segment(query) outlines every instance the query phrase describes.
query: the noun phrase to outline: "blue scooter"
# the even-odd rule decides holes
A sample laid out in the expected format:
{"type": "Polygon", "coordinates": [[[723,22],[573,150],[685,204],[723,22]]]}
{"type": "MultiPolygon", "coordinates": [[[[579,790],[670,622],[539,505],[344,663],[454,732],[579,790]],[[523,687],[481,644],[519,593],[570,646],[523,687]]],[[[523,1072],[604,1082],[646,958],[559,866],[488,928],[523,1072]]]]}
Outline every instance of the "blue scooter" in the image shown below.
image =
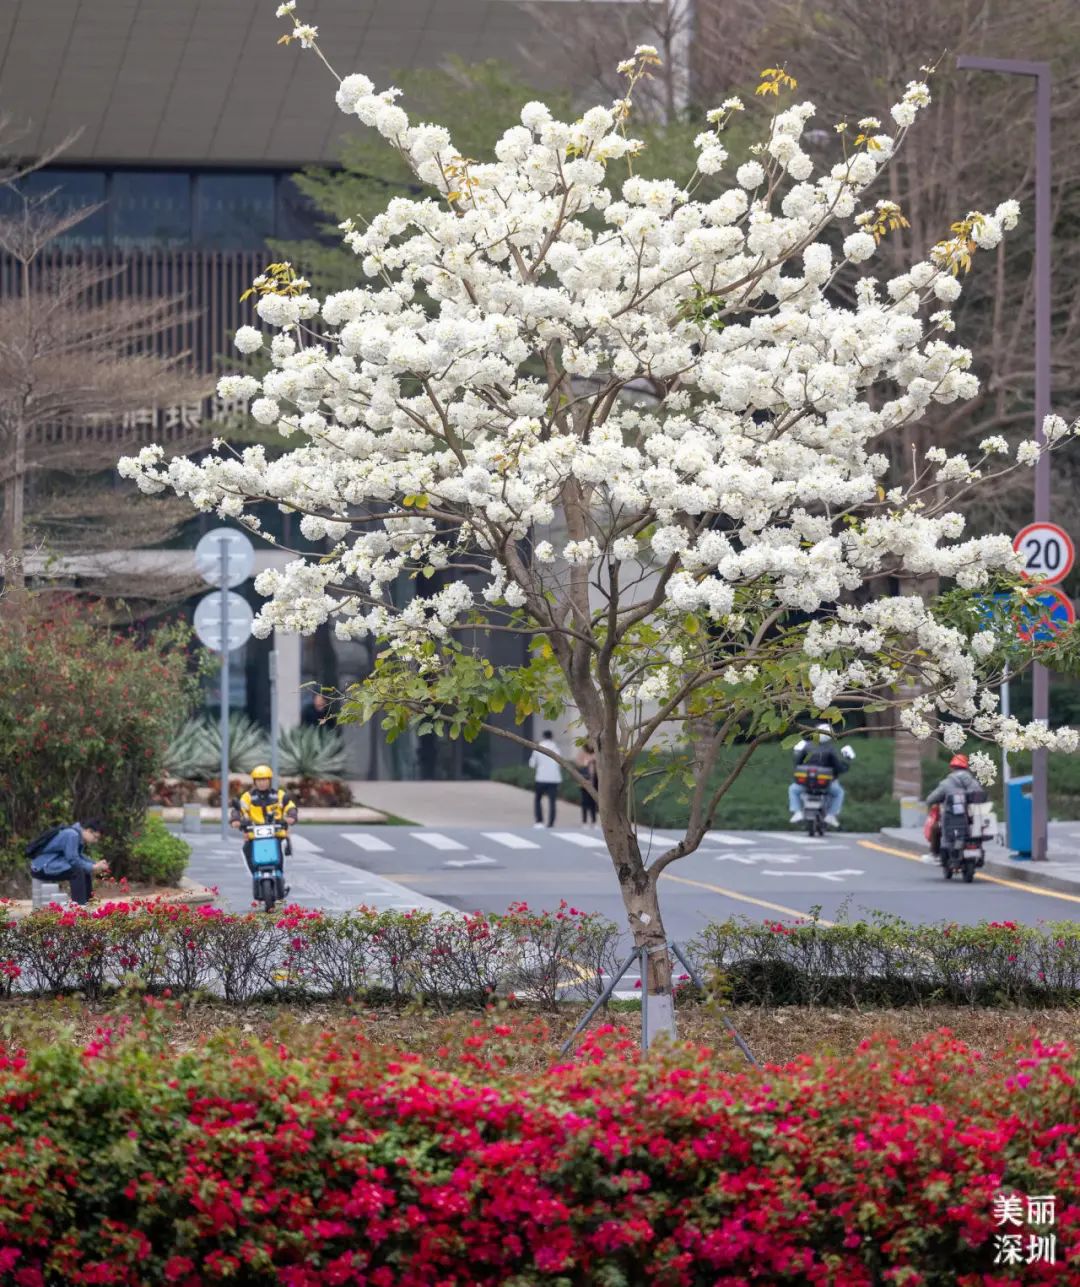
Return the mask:
{"type": "Polygon", "coordinates": [[[271,912],[276,902],[283,900],[288,892],[284,877],[284,839],[286,834],[273,825],[249,825],[244,828],[245,838],[250,844],[254,901],[262,903],[267,912],[271,912]]]}

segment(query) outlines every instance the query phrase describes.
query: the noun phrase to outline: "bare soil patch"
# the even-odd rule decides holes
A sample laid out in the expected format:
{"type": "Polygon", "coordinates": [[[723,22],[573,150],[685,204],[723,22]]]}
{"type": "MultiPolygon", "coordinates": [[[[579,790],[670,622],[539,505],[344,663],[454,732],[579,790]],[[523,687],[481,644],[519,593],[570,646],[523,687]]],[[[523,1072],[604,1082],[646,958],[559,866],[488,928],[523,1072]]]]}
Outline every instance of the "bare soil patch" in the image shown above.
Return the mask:
{"type": "MultiPolygon", "coordinates": [[[[214,1037],[274,1038],[302,1050],[321,1032],[354,1027],[373,1043],[434,1058],[462,1048],[478,1026],[506,1022],[535,1028],[534,1040],[511,1044],[507,1058],[524,1072],[551,1064],[582,1011],[551,1014],[520,1005],[496,1007],[483,1015],[465,1011],[448,1014],[419,1009],[399,1010],[330,1003],[225,1005],[189,998],[166,1003],[171,1013],[171,1040],[182,1049],[214,1037]]],[[[944,1028],[972,1047],[990,1056],[1036,1034],[1044,1042],[1080,1043],[1080,1009],[1029,1010],[993,1008],[930,1006],[924,1008],[866,1009],[737,1008],[728,1015],[761,1063],[785,1063],[803,1054],[843,1056],[872,1036],[886,1036],[907,1046],[944,1028]]],[[[123,997],[92,1006],[79,996],[43,999],[14,997],[0,1001],[0,1030],[9,1049],[34,1041],[63,1039],[83,1044],[103,1028],[111,1028],[142,1005],[138,997],[123,997]]],[[[687,1005],[679,1013],[679,1039],[715,1050],[717,1059],[737,1070],[746,1064],[718,1014],[703,1006],[687,1005]]],[[[614,1024],[636,1038],[641,1030],[637,1012],[618,1012],[597,1017],[596,1024],[614,1024]]]]}

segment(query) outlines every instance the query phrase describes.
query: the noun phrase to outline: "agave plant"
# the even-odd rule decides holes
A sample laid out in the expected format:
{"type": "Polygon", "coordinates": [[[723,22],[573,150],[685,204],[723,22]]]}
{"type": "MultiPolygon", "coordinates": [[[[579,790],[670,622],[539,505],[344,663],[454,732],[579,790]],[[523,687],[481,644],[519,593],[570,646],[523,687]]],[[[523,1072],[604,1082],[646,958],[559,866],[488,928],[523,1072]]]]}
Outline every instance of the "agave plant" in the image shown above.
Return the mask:
{"type": "Polygon", "coordinates": [[[191,717],[184,721],[178,728],[166,752],[164,766],[167,776],[180,779],[199,779],[207,776],[205,769],[209,756],[206,740],[206,720],[201,717],[191,717]]]}
{"type": "MultiPolygon", "coordinates": [[[[257,763],[270,761],[270,748],[267,733],[261,726],[243,714],[232,714],[229,721],[230,737],[229,773],[249,773],[257,763]]],[[[216,777],[220,776],[221,754],[221,738],[219,722],[209,719],[204,721],[206,753],[206,759],[201,777],[216,777]]]]}
{"type": "Polygon", "coordinates": [[[282,731],[279,741],[279,759],[282,776],[330,779],[341,778],[346,771],[346,750],[342,734],[336,729],[320,726],[298,726],[282,731]]]}

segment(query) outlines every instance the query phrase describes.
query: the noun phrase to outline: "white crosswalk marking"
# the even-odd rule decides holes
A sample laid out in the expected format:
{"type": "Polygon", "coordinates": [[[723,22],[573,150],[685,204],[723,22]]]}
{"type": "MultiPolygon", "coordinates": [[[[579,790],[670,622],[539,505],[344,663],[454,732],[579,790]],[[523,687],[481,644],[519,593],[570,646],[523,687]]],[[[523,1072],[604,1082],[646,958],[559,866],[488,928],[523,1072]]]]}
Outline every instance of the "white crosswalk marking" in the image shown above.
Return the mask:
{"type": "Polygon", "coordinates": [[[555,832],[560,838],[576,845],[587,848],[606,848],[606,842],[599,837],[575,832],[555,832]]]}
{"type": "Polygon", "coordinates": [[[436,849],[445,851],[454,850],[463,850],[467,847],[460,842],[438,832],[416,832],[410,833],[413,838],[421,841],[436,849]]]}
{"type": "Polygon", "coordinates": [[[834,882],[842,882],[845,877],[866,874],[860,869],[843,869],[825,872],[808,871],[804,869],[796,872],[780,872],[768,870],[763,870],[762,875],[778,877],[783,876],[814,877],[834,882]]]}
{"type": "Polygon", "coordinates": [[[744,837],[740,837],[717,831],[710,831],[705,834],[704,839],[709,842],[729,847],[752,845],[757,842],[752,839],[748,839],[744,837]]]}
{"type": "Polygon", "coordinates": [[[844,846],[830,845],[824,842],[822,838],[814,837],[803,834],[781,833],[762,833],[764,838],[799,845],[812,845],[819,849],[832,848],[841,848],[844,846]]]}
{"type": "Polygon", "coordinates": [[[294,855],[308,854],[315,855],[322,854],[322,848],[314,843],[309,838],[293,833],[290,837],[294,855]]]}
{"type": "Polygon", "coordinates": [[[508,848],[520,850],[529,849],[537,849],[541,847],[533,841],[511,832],[487,832],[482,834],[487,838],[508,848]]]}
{"type": "Polygon", "coordinates": [[[366,851],[371,852],[385,852],[393,850],[393,846],[380,837],[366,832],[344,832],[342,837],[366,851]]]}

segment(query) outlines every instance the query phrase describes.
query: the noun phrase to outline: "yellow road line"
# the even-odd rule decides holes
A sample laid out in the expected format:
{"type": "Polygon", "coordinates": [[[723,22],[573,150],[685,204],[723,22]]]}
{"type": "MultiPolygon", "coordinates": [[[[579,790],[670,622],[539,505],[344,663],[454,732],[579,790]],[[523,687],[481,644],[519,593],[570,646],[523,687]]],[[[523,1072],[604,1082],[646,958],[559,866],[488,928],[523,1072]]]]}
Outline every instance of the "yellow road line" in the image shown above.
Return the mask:
{"type": "MultiPolygon", "coordinates": [[[[1080,895],[1047,889],[1024,882],[1013,881],[977,872],[975,880],[991,883],[1023,892],[1080,904],[1080,895]]],[[[919,857],[909,852],[865,840],[856,842],[862,847],[897,856],[916,862],[922,862],[919,857]]]]}
{"type": "MultiPolygon", "coordinates": [[[[808,914],[769,901],[756,898],[708,883],[670,874],[669,870],[661,873],[661,879],[668,880],[716,893],[731,899],[755,905],[760,907],[804,920],[809,919],[808,914]]],[[[819,917],[817,923],[826,927],[833,927],[835,923],[819,917]]]]}

